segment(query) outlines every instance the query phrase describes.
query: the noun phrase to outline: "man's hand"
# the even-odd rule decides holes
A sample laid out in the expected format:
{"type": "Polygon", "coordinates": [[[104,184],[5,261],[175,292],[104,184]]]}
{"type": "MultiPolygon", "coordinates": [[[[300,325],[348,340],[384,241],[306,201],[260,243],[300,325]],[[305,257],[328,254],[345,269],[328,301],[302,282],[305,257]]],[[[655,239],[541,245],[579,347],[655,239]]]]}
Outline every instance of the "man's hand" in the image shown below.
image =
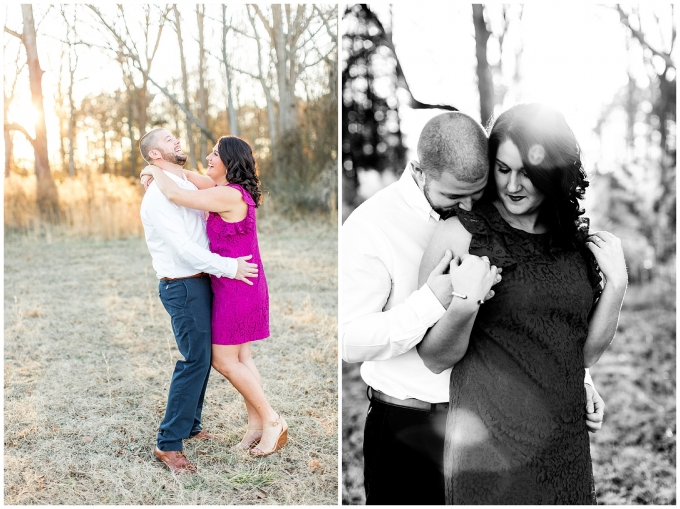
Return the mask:
{"type": "Polygon", "coordinates": [[[147,191],[149,186],[154,179],[151,175],[142,175],[140,179],[142,185],[144,186],[145,192],[147,191]]]}
{"type": "Polygon", "coordinates": [[[586,391],[586,424],[589,432],[595,433],[601,429],[602,425],[605,405],[603,400],[593,386],[584,383],[586,391]]]}
{"type": "Polygon", "coordinates": [[[149,186],[153,180],[153,169],[161,169],[154,165],[147,165],[140,173],[140,181],[144,188],[146,192],[149,186]]]}
{"type": "Polygon", "coordinates": [[[252,254],[247,256],[239,257],[237,259],[238,264],[238,268],[234,279],[240,280],[244,282],[249,285],[254,284],[246,278],[258,278],[258,268],[257,264],[251,263],[246,261],[252,258],[252,254]]]}
{"type": "Polygon", "coordinates": [[[446,250],[444,256],[437,266],[433,269],[428,278],[426,283],[445,309],[449,308],[452,298],[452,288],[450,276],[447,274],[450,262],[452,263],[453,254],[451,250],[446,250]]]}

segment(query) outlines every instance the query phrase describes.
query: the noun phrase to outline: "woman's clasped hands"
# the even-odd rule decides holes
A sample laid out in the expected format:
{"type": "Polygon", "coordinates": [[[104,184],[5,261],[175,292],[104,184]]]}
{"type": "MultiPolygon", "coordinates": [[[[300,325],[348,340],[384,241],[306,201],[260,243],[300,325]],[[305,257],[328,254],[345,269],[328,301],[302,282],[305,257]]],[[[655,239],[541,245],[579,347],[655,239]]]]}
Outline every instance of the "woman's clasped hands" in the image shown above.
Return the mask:
{"type": "Polygon", "coordinates": [[[491,288],[500,282],[502,278],[501,273],[503,269],[491,264],[487,256],[480,257],[470,254],[466,254],[461,257],[455,255],[450,264],[450,276],[454,294],[454,300],[462,295],[469,301],[480,305],[494,296],[494,292],[491,288]]]}

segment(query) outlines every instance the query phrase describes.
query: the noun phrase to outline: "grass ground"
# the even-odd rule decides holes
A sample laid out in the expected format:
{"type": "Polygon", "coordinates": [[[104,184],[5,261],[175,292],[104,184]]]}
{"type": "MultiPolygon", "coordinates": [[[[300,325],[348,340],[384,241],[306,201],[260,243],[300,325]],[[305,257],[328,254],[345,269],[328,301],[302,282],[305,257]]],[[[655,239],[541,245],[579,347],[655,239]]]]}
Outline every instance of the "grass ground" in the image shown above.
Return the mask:
{"type": "Polygon", "coordinates": [[[273,218],[259,224],[261,249],[270,290],[272,338],[253,344],[253,354],[271,404],[285,416],[289,425],[289,444],[279,453],[262,459],[228,450],[246,430],[246,412],[241,398],[228,381],[212,370],[203,413],[204,428],[227,436],[225,442],[185,442],[185,453],[199,467],[197,476],[172,474],[153,458],[156,429],[164,413],[168,387],[175,360],[179,358],[168,317],[158,298],[155,274],[143,239],[87,240],[60,235],[37,236],[5,234],[4,451],[4,504],[277,504],[282,505],[337,504],[337,231],[328,222],[295,223],[273,218]]]}
{"type": "MultiPolygon", "coordinates": [[[[643,286],[630,286],[627,292],[616,338],[608,350],[591,370],[596,387],[606,403],[603,429],[591,436],[591,449],[597,497],[600,504],[676,504],[676,322],[675,281],[659,281],[643,286]]],[[[342,504],[364,504],[362,461],[363,426],[367,406],[364,385],[359,375],[358,364],[343,364],[343,431],[343,475],[342,504]]]]}

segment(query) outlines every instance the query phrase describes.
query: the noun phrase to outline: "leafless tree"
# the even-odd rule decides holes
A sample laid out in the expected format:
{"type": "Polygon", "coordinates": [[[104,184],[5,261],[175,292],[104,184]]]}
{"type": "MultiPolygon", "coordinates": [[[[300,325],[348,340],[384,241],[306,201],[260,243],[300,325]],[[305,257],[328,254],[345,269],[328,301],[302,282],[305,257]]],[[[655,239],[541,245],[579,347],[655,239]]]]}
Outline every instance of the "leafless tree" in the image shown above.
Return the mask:
{"type": "MultiPolygon", "coordinates": [[[[208,92],[205,81],[206,67],[204,30],[205,4],[196,4],[196,10],[198,33],[199,51],[198,74],[198,90],[199,118],[204,125],[207,125],[208,101],[208,92]]],[[[204,133],[200,134],[199,159],[198,163],[203,167],[206,156],[207,139],[204,133]]]]}
{"type": "MultiPolygon", "coordinates": [[[[190,110],[188,75],[186,65],[186,60],[184,54],[184,47],[181,29],[181,25],[182,21],[176,3],[173,7],[174,20],[173,20],[178,39],[180,63],[182,76],[182,87],[184,98],[184,106],[186,110],[190,110]]],[[[188,139],[190,167],[197,169],[195,144],[191,120],[188,117],[186,123],[187,141],[188,139]]]]}
{"type": "MultiPolygon", "coordinates": [[[[25,59],[20,65],[21,51],[18,51],[14,60],[16,72],[11,83],[7,81],[10,76],[7,74],[4,75],[4,100],[3,104],[4,112],[4,129],[5,151],[5,177],[9,177],[11,169],[13,154],[13,139],[9,125],[9,109],[14,99],[18,80],[26,65],[25,59]]],[[[7,44],[5,44],[4,53],[7,57],[8,51],[7,44]]]]}
{"type": "Polygon", "coordinates": [[[5,26],[5,31],[19,38],[22,42],[26,50],[30,85],[33,106],[38,115],[35,127],[35,137],[31,136],[24,127],[18,124],[8,124],[7,129],[15,129],[23,133],[32,145],[35,153],[35,165],[37,185],[37,201],[42,219],[51,222],[58,221],[60,213],[57,189],[49,166],[46,124],[45,120],[42,85],[42,76],[45,72],[41,69],[38,56],[36,28],[31,4],[22,4],[23,33],[19,34],[5,26]]]}
{"type": "Polygon", "coordinates": [[[229,132],[235,136],[239,136],[239,132],[236,114],[236,109],[232,87],[233,82],[232,71],[227,52],[227,37],[229,32],[230,26],[227,22],[227,17],[226,13],[227,9],[227,4],[222,4],[222,62],[225,67],[226,91],[228,111],[229,128],[229,132]]]}

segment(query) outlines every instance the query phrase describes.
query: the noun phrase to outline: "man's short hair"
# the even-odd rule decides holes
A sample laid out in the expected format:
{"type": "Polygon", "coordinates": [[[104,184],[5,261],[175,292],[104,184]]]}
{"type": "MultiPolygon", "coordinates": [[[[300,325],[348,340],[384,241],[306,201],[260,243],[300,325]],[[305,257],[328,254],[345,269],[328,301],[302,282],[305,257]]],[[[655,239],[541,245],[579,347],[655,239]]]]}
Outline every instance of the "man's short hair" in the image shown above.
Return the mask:
{"type": "Polygon", "coordinates": [[[144,135],[140,140],[140,151],[143,158],[148,164],[152,164],[148,154],[150,150],[157,148],[157,137],[158,132],[166,128],[155,128],[144,135]]]}
{"type": "Polygon", "coordinates": [[[451,172],[459,180],[465,182],[475,182],[488,174],[489,167],[486,132],[480,124],[469,116],[460,112],[447,112],[432,118],[425,126],[420,135],[417,148],[418,157],[423,172],[431,178],[438,180],[444,171],[451,172]]]}

